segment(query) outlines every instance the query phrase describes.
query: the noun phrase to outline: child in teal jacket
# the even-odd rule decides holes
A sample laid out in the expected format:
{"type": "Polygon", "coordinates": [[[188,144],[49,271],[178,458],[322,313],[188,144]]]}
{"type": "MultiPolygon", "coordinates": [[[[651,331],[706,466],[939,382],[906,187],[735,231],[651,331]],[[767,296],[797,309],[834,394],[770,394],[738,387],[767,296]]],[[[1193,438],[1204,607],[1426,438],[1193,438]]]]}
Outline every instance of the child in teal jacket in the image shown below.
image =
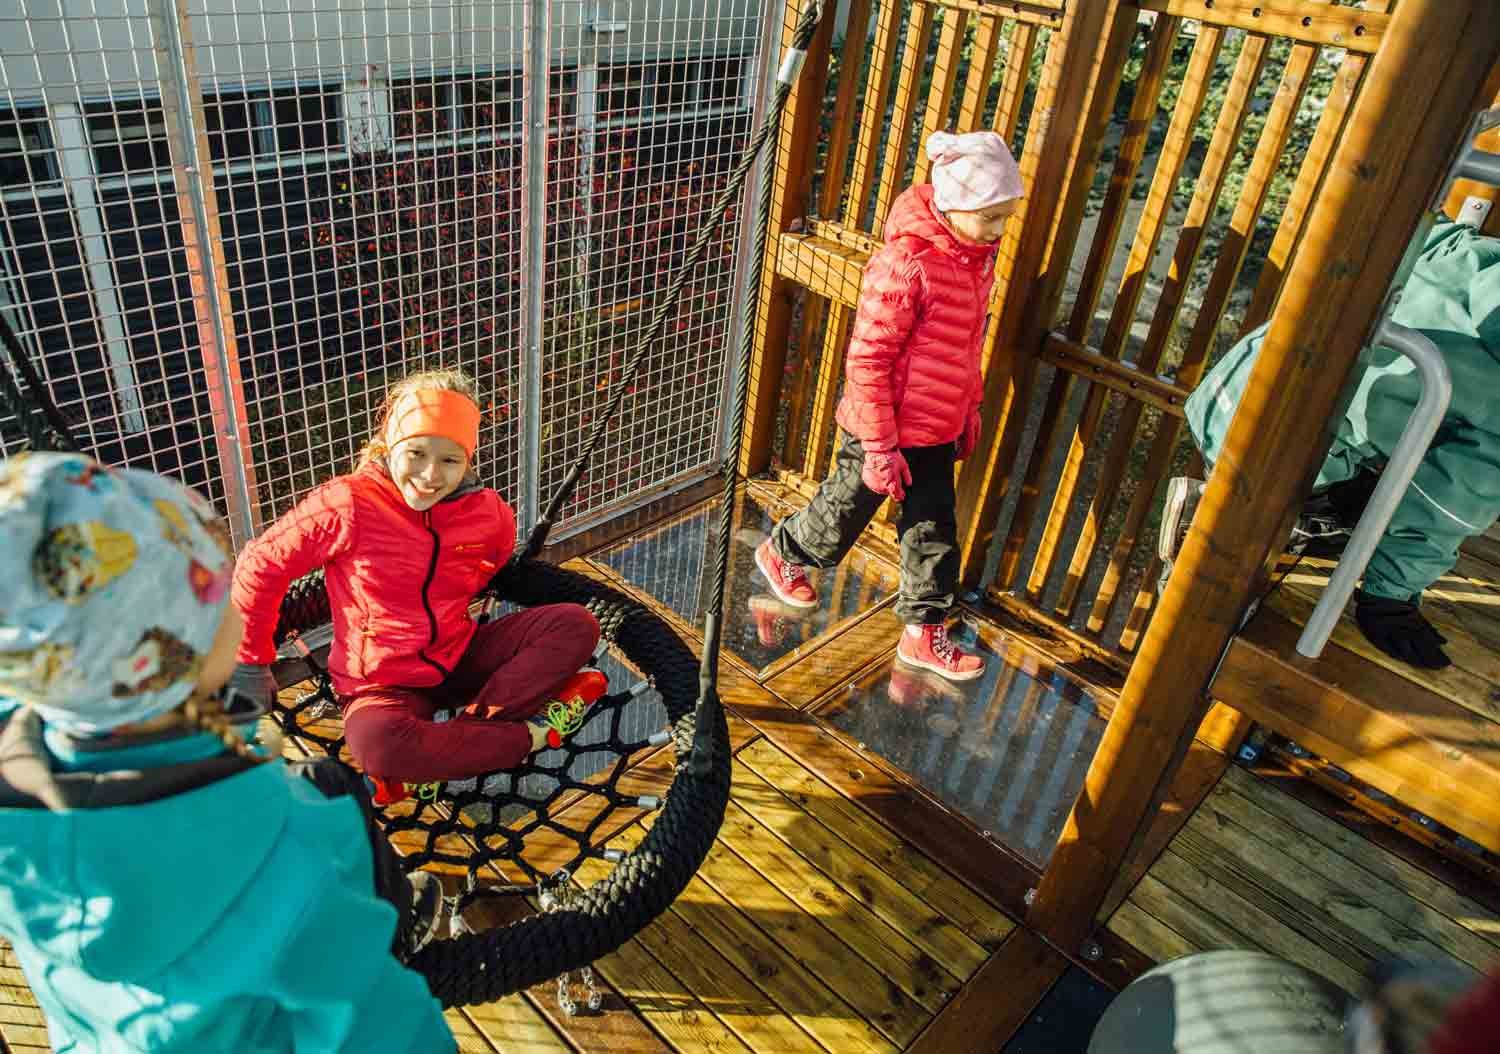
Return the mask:
{"type": "MultiPolygon", "coordinates": [[[[1449,666],[1443,638],[1418,610],[1421,594],[1455,565],[1462,542],[1489,529],[1500,515],[1500,240],[1447,220],[1430,230],[1392,318],[1432,339],[1444,357],[1452,377],[1452,398],[1443,422],[1368,564],[1356,602],[1356,621],[1369,640],[1394,658],[1423,668],[1449,666]]],[[[1336,422],[1332,446],[1315,483],[1314,494],[1327,499],[1328,515],[1305,516],[1297,531],[1308,538],[1349,533],[1384,461],[1389,457],[1421,395],[1422,381],[1409,361],[1395,351],[1376,345],[1367,351],[1345,414],[1336,422]]],[[[1210,371],[1184,406],[1187,422],[1208,467],[1217,460],[1263,342],[1266,325],[1248,332],[1210,371]]],[[[1175,558],[1203,483],[1180,478],[1171,482],[1163,518],[1161,551],[1165,560],[1175,558]]]]}
{"type": "Polygon", "coordinates": [[[332,797],[250,748],[226,714],[220,691],[232,669],[242,627],[227,599],[233,564],[226,533],[209,503],[180,485],[142,472],[106,469],[78,455],[36,454],[0,461],[0,793],[0,936],[10,943],[46,1017],[53,1048],[65,1054],[359,1052],[446,1054],[457,1049],[433,995],[391,952],[398,911],[376,892],[377,869],[359,804],[352,796],[332,797]]]}

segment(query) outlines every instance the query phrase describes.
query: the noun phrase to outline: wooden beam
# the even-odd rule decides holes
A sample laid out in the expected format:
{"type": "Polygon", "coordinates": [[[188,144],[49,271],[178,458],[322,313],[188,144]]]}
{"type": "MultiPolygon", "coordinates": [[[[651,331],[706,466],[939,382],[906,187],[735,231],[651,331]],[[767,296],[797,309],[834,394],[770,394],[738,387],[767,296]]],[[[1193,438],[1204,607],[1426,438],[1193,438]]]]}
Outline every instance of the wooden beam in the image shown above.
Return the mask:
{"type": "Polygon", "coordinates": [[[928,3],[914,3],[909,10],[901,57],[895,73],[894,99],[890,119],[886,122],[887,134],[885,152],[878,179],[872,223],[875,230],[882,230],[890,208],[906,183],[904,176],[907,155],[911,148],[914,119],[931,32],[934,12],[928,3]]]}
{"type": "Polygon", "coordinates": [[[1494,851],[1500,851],[1500,726],[1334,644],[1315,663],[1297,658],[1294,648],[1300,627],[1268,609],[1257,616],[1245,634],[1234,641],[1213,684],[1213,695],[1246,715],[1337,764],[1368,783],[1494,851]]]}
{"type": "Polygon", "coordinates": [[[1140,10],[1190,18],[1212,25],[1238,28],[1269,36],[1290,38],[1298,42],[1341,47],[1353,51],[1372,53],[1378,49],[1386,34],[1390,16],[1373,11],[1317,5],[1301,0],[1138,0],[1140,10]]]}
{"type": "Polygon", "coordinates": [[[1056,366],[1061,370],[1078,375],[1104,388],[1117,391],[1131,399],[1159,409],[1173,417],[1184,417],[1184,404],[1191,390],[1131,365],[1108,357],[1095,348],[1067,338],[1064,334],[1054,331],[1047,336],[1040,359],[1056,366]]]}
{"type": "Polygon", "coordinates": [[[986,369],[982,432],[977,451],[964,462],[957,486],[961,577],[968,585],[977,582],[1006,490],[1019,429],[1005,427],[1007,417],[1025,402],[1037,356],[1056,309],[1066,275],[1068,251],[1074,242],[1138,15],[1137,7],[1117,0],[1072,5],[1051,41],[1022,164],[1028,178],[1026,214],[1015,240],[1014,255],[1000,264],[1008,286],[986,369]]]}
{"type": "Polygon", "coordinates": [[[773,249],[769,254],[768,266],[774,267],[776,277],[792,282],[834,303],[850,308],[856,307],[864,268],[868,261],[868,255],[828,239],[811,235],[786,233],[777,237],[773,249]]]}
{"type": "MultiPolygon", "coordinates": [[[[759,284],[755,350],[750,369],[747,418],[749,425],[741,453],[740,472],[747,477],[767,469],[775,436],[777,412],[792,318],[792,286],[776,269],[776,236],[807,214],[813,174],[813,166],[829,66],[834,18],[825,16],[812,39],[802,73],[789,98],[775,153],[768,161],[777,167],[770,209],[771,242],[759,284]]],[[[791,43],[800,5],[790,1],[786,7],[782,51],[791,43]]]]}
{"type": "Polygon", "coordinates": [[[1142,839],[1202,719],[1209,683],[1326,453],[1340,394],[1381,306],[1391,277],[1468,117],[1465,107],[1500,53],[1489,0],[1405,0],[1392,18],[1330,172],[1321,207],[1293,262],[1289,281],[1197,515],[1060,841],[1039,886],[1027,920],[1061,949],[1076,948],[1093,929],[1113,876],[1142,839]]]}
{"type": "Polygon", "coordinates": [[[948,128],[948,117],[957,81],[957,73],[970,13],[961,9],[945,11],[937,52],[931,64],[931,78],[912,183],[919,184],[929,182],[931,163],[924,145],[932,134],[948,128]]]}
{"type": "Polygon", "coordinates": [[[1006,940],[999,950],[964,986],[938,1016],[933,1018],[907,1049],[908,1054],[949,1054],[956,1051],[1000,1050],[1019,1029],[1066,969],[1069,961],[1031,931],[1017,927],[1006,940]]]}
{"type": "Polygon", "coordinates": [[[1242,324],[1243,332],[1252,329],[1269,319],[1282,286],[1287,264],[1300,239],[1312,204],[1326,174],[1329,158],[1346,121],[1350,106],[1357,95],[1369,59],[1367,55],[1350,52],[1342,61],[1328,96],[1324,101],[1317,129],[1299,168],[1295,184],[1283,209],[1272,244],[1267,253],[1253,297],[1242,324]]]}

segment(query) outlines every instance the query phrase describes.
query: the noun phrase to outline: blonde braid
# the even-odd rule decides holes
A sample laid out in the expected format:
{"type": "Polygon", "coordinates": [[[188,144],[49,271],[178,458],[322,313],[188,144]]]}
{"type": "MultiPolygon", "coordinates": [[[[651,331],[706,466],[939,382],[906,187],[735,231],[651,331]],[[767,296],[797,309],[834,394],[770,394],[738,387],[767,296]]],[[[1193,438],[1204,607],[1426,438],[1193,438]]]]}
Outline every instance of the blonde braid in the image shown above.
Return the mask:
{"type": "Polygon", "coordinates": [[[275,744],[276,750],[269,756],[263,755],[250,746],[224,715],[216,700],[201,699],[196,696],[191,696],[181,706],[183,716],[188,724],[216,736],[226,748],[241,758],[257,764],[269,761],[280,754],[279,743],[275,744]]]}

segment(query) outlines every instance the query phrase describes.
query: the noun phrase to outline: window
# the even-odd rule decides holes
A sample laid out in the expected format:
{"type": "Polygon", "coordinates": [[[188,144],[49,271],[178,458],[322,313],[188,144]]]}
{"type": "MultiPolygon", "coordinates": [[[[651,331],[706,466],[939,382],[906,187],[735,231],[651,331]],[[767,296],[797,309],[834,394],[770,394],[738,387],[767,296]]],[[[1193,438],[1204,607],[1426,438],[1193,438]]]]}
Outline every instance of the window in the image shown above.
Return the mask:
{"type": "Polygon", "coordinates": [[[339,96],[341,89],[328,89],[318,85],[277,90],[273,93],[272,102],[277,148],[284,153],[325,149],[339,144],[341,140],[339,129],[339,96]]]}
{"type": "Polygon", "coordinates": [[[521,121],[521,77],[509,73],[477,74],[460,80],[455,85],[461,127],[474,131],[503,133],[515,130],[521,121]]]}
{"type": "Polygon", "coordinates": [[[598,75],[600,116],[606,118],[620,118],[640,115],[643,109],[643,102],[648,81],[645,68],[638,65],[601,67],[598,75]]]}
{"type": "Polygon", "coordinates": [[[694,101],[699,87],[697,83],[699,62],[691,60],[669,60],[656,63],[650,68],[652,89],[649,93],[643,93],[644,98],[649,100],[645,107],[657,112],[682,109],[694,101]]]}
{"type": "Polygon", "coordinates": [[[698,103],[703,106],[743,106],[746,102],[744,95],[744,81],[746,61],[743,56],[703,61],[700,65],[698,103]]]}
{"type": "Polygon", "coordinates": [[[136,99],[119,102],[88,103],[84,109],[90,143],[93,148],[96,170],[100,175],[131,174],[169,167],[171,162],[169,147],[166,140],[163,110],[159,100],[136,99]]]}
{"type": "Polygon", "coordinates": [[[31,183],[44,182],[57,177],[56,159],[45,109],[41,107],[30,107],[0,112],[0,186],[23,186],[31,183]]]}
{"type": "Polygon", "coordinates": [[[419,138],[451,130],[452,125],[450,105],[454,86],[447,78],[442,80],[424,79],[392,83],[391,90],[395,135],[399,139],[419,138]]]}
{"type": "Polygon", "coordinates": [[[261,151],[263,134],[269,122],[269,108],[265,94],[256,93],[243,95],[225,94],[205,100],[205,112],[210,154],[214,162],[236,161],[251,158],[261,151]]]}

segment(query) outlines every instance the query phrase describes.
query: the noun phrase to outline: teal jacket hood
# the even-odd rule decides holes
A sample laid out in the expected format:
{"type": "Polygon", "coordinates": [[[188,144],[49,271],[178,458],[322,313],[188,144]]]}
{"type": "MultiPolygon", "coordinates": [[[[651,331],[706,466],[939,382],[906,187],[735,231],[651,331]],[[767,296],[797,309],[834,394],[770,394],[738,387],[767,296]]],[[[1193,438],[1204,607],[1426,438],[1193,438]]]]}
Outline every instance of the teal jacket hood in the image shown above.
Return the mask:
{"type": "Polygon", "coordinates": [[[259,766],[179,797],[133,806],[53,812],[42,807],[0,810],[0,916],[16,925],[25,939],[53,963],[76,966],[101,981],[122,981],[157,975],[186,954],[241,903],[269,894],[263,867],[284,833],[290,798],[276,786],[286,781],[274,767],[259,766]]]}
{"type": "Polygon", "coordinates": [[[376,894],[370,845],[358,805],[351,797],[329,798],[278,760],[245,767],[212,736],[196,735],[120,750],[79,748],[48,730],[44,755],[61,779],[40,780],[51,801],[18,806],[10,735],[0,736],[0,795],[0,935],[10,942],[45,1017],[56,1054],[288,1054],[305,1051],[452,1054],[456,1043],[426,982],[391,955],[396,909],[376,894]],[[117,785],[148,773],[159,789],[162,774],[227,762],[229,773],[164,797],[93,807],[120,798],[117,785]],[[99,781],[72,779],[92,771],[99,781]]]}

